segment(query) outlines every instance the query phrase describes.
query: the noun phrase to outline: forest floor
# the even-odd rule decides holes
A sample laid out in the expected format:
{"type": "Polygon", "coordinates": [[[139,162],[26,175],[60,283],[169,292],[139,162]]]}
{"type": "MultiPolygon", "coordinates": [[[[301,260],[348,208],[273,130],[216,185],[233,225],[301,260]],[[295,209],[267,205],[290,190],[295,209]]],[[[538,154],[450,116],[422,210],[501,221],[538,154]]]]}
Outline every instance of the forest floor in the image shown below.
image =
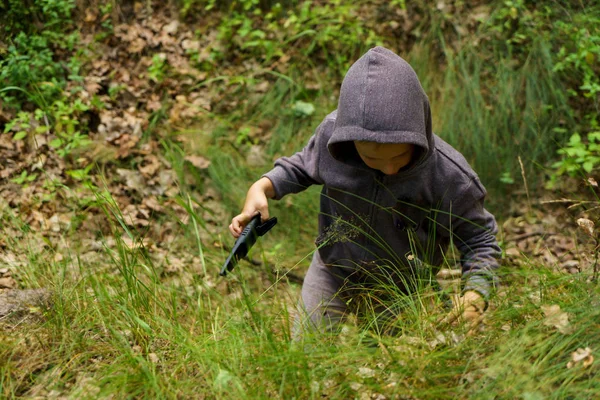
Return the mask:
{"type": "MultiPolygon", "coordinates": [[[[220,278],[216,275],[233,242],[226,228],[235,210],[223,201],[222,185],[215,184],[216,177],[210,174],[211,154],[205,144],[210,122],[193,122],[198,116],[237,106],[217,83],[196,85],[206,77],[190,64],[190,53],[203,58],[202,51],[215,36],[208,33],[199,40],[185,25],[166,14],[140,12],[132,22],[115,26],[111,39],[100,43],[93,39],[97,15],[90,14],[81,22],[82,42],[90,44],[83,88],[70,94],[85,101],[101,101],[103,108],[90,108],[83,115],[90,127],[89,142],[64,157],[50,144],[57,137],[42,128],[22,140],[13,140],[11,134],[0,134],[0,206],[2,217],[0,243],[0,340],[5,363],[0,388],[16,397],[43,398],[77,398],[110,393],[102,379],[92,373],[96,365],[119,363],[118,349],[98,350],[100,358],[81,351],[85,359],[78,359],[76,350],[61,358],[67,344],[52,334],[62,318],[83,318],[89,302],[101,301],[102,290],[94,287],[89,299],[83,295],[93,287],[80,288],[96,274],[111,277],[132,273],[134,283],[126,282],[131,294],[150,284],[176,287],[177,293],[191,293],[201,285],[216,293],[213,302],[232,297],[203,316],[218,323],[219,310],[247,296],[242,278],[220,278]],[[160,65],[166,59],[170,70],[158,79],[154,66],[160,65]],[[86,365],[82,376],[64,371],[70,365],[86,365]],[[63,384],[53,387],[52,380],[56,377],[63,384]],[[46,340],[60,347],[47,348],[46,340]],[[160,113],[160,124],[153,119],[160,113]],[[157,134],[146,134],[152,127],[157,134]]],[[[589,285],[596,263],[597,245],[587,224],[588,211],[597,205],[598,184],[593,180],[568,179],[562,183],[562,191],[535,188],[533,192],[519,191],[499,220],[498,238],[504,252],[503,268],[510,275],[511,270],[544,269],[577,285],[589,285]]],[[[267,293],[262,310],[269,310],[269,302],[284,292],[288,306],[294,304],[306,265],[304,248],[282,261],[274,247],[238,267],[254,271],[249,290],[264,294],[277,283],[277,293],[267,293]]],[[[92,333],[91,327],[102,323],[73,323],[85,342],[83,325],[102,348],[109,332],[130,342],[133,354],[141,354],[155,364],[167,361],[171,347],[158,343],[133,316],[131,332],[112,332],[110,327],[95,326],[102,333],[92,333]]],[[[537,317],[548,330],[563,333],[573,329],[562,311],[537,299],[545,308],[537,317]]],[[[379,392],[395,398],[393,386],[368,386],[374,370],[364,367],[360,373],[362,382],[347,390],[376,396],[379,392]]],[[[224,398],[231,391],[221,386],[242,384],[221,369],[215,371],[215,387],[200,395],[210,399],[210,390],[217,390],[224,398]]],[[[262,157],[261,150],[269,140],[269,126],[266,122],[251,133],[259,144],[247,161],[262,157]]],[[[340,378],[325,378],[315,390],[324,396],[341,397],[351,392],[332,392],[340,378]]],[[[594,362],[583,343],[579,359],[567,350],[563,358],[577,364],[594,362]]],[[[255,66],[229,66],[220,74],[232,77],[242,75],[255,66]]],[[[268,82],[251,87],[252,95],[261,97],[273,85],[268,82]]],[[[0,123],[10,121],[17,112],[0,108],[0,123]]],[[[113,296],[126,307],[125,297],[109,285],[107,299],[113,296]]],[[[272,71],[285,71],[285,57],[273,62],[272,71]]],[[[206,376],[190,369],[173,372],[197,378],[206,376]]],[[[264,390],[286,398],[281,388],[264,390]]],[[[192,392],[181,391],[180,398],[193,398],[192,392]]],[[[459,384],[465,385],[476,376],[467,376],[459,384]]],[[[432,386],[425,377],[418,385],[432,386]]],[[[430,393],[409,398],[436,397],[430,393]]],[[[160,302],[177,301],[167,295],[160,302]]],[[[311,243],[313,239],[308,234],[301,239],[311,243]]],[[[194,330],[195,322],[189,324],[191,336],[194,330]]],[[[269,241],[277,247],[279,238],[269,241]]],[[[115,390],[116,398],[125,393],[115,390]]]]}

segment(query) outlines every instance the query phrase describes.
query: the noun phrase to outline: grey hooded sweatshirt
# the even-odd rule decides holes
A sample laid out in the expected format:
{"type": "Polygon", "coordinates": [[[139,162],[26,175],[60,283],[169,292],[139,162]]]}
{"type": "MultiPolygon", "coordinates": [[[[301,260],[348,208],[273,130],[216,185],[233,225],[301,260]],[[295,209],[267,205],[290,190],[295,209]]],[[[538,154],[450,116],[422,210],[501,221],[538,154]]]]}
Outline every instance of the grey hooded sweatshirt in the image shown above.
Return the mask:
{"type": "Polygon", "coordinates": [[[369,265],[408,273],[416,268],[415,263],[432,266],[434,274],[442,262],[449,245],[453,243],[460,253],[463,277],[463,291],[476,290],[486,297],[493,282],[501,253],[494,235],[497,230],[495,219],[484,207],[485,190],[478,177],[461,154],[432,132],[431,113],[428,99],[414,71],[406,61],[388,49],[375,47],[362,56],[348,71],[342,83],[338,108],[324,119],[303,150],[290,157],[283,157],[277,160],[273,169],[264,175],[272,181],[277,200],[290,193],[297,193],[314,184],[323,185],[320,201],[318,251],[324,263],[351,275],[354,270],[369,265]],[[410,143],[415,145],[415,155],[411,163],[394,175],[386,175],[365,165],[356,151],[353,141],[370,141],[380,143],[410,143]]]}

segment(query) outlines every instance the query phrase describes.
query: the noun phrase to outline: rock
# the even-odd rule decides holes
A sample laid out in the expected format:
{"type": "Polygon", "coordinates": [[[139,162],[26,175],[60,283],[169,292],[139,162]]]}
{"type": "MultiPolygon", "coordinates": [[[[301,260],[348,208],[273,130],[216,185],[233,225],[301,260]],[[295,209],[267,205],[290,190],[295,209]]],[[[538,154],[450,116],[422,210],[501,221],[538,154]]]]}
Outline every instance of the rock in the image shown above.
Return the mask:
{"type": "Polygon", "coordinates": [[[0,320],[10,317],[20,317],[24,314],[33,312],[41,307],[48,307],[51,303],[51,293],[46,289],[27,289],[23,290],[12,289],[8,290],[0,290],[0,320]]]}

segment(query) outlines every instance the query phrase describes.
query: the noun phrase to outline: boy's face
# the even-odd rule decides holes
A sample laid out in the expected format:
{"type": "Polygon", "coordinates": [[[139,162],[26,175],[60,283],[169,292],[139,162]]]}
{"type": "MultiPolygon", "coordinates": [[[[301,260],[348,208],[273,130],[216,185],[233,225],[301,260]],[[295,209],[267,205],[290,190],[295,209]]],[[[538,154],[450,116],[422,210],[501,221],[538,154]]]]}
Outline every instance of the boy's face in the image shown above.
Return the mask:
{"type": "Polygon", "coordinates": [[[394,175],[402,168],[410,163],[414,150],[414,145],[401,143],[382,144],[373,142],[369,142],[355,141],[354,143],[358,153],[365,164],[372,169],[378,170],[387,175],[394,175]]]}

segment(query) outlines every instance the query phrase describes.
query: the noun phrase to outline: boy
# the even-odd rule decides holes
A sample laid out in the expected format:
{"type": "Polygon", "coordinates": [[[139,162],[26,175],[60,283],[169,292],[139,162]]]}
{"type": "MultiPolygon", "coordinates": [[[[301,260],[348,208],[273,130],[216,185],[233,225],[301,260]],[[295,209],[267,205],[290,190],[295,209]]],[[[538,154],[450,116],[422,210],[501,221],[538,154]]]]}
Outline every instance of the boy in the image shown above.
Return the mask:
{"type": "MultiPolygon", "coordinates": [[[[260,211],[263,220],[268,218],[268,199],[279,199],[287,194],[300,192],[313,184],[323,185],[320,204],[318,248],[314,255],[302,288],[302,302],[313,324],[321,330],[335,329],[365,289],[376,289],[378,283],[392,283],[405,294],[414,291],[415,277],[425,268],[435,275],[450,243],[455,243],[461,255],[463,287],[461,299],[446,321],[460,317],[477,322],[485,309],[501,252],[494,236],[497,229],[495,219],[484,207],[485,189],[462,155],[432,132],[429,102],[414,71],[407,62],[388,49],[375,47],[362,56],[347,72],[341,87],[338,108],[324,119],[304,149],[292,156],[278,159],[274,168],[250,187],[241,214],[233,218],[229,228],[234,237],[238,237],[246,224],[260,211]]],[[[375,310],[389,309],[379,286],[383,299],[375,310]]]]}

